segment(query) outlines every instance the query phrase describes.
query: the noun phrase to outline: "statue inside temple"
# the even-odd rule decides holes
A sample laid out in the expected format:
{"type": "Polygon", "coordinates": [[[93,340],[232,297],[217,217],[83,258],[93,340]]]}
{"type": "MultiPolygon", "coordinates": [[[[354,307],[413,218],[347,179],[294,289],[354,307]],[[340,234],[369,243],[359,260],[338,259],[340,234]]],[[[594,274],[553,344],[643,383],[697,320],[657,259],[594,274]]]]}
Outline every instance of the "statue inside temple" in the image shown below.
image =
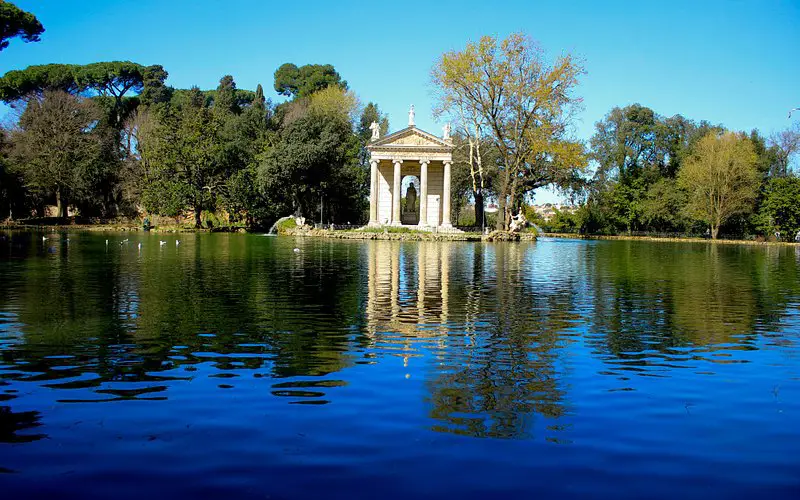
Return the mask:
{"type": "Polygon", "coordinates": [[[413,183],[409,185],[406,194],[406,200],[405,211],[408,213],[417,213],[416,207],[417,193],[413,183]]]}

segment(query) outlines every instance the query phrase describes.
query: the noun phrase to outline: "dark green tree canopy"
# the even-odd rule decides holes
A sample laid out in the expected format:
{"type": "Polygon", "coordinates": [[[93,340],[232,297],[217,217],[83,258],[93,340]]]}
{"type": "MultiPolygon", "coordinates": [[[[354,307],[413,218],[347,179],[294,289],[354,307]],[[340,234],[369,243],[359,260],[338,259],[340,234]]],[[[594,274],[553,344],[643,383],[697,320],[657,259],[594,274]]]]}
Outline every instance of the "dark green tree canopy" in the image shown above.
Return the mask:
{"type": "Polygon", "coordinates": [[[19,123],[20,130],[14,134],[14,156],[28,186],[44,195],[55,195],[59,209],[59,216],[66,216],[66,207],[68,200],[88,199],[113,165],[114,138],[101,122],[102,112],[94,101],[60,91],[46,91],[41,98],[31,99],[21,117],[19,123]]]}
{"type": "Polygon", "coordinates": [[[45,31],[43,26],[33,14],[22,10],[13,4],[4,0],[0,0],[0,51],[8,47],[10,38],[21,37],[26,42],[36,42],[40,41],[40,35],[45,31]]]}
{"type": "Polygon", "coordinates": [[[253,105],[260,108],[260,109],[264,109],[266,101],[263,91],[263,86],[259,83],[257,86],[253,102],[253,105]]]}
{"type": "Polygon", "coordinates": [[[333,66],[329,64],[324,65],[312,64],[299,67],[291,63],[285,63],[277,69],[274,76],[275,80],[274,87],[279,94],[291,97],[307,97],[315,92],[334,85],[347,89],[347,82],[343,80],[333,66]]]}
{"type": "Polygon", "coordinates": [[[152,65],[145,68],[142,75],[142,90],[140,93],[140,100],[142,104],[149,105],[166,102],[170,100],[173,91],[169,87],[165,85],[165,81],[168,76],[167,71],[160,65],[152,65]]]}
{"type": "Polygon", "coordinates": [[[85,65],[61,64],[33,65],[23,70],[8,71],[0,80],[0,99],[7,102],[33,95],[39,95],[46,90],[61,90],[71,93],[91,92],[120,99],[129,92],[139,93],[143,90],[145,77],[151,85],[160,80],[161,85],[168,75],[160,65],[147,67],[128,61],[113,61],[93,63],[85,65]]]}

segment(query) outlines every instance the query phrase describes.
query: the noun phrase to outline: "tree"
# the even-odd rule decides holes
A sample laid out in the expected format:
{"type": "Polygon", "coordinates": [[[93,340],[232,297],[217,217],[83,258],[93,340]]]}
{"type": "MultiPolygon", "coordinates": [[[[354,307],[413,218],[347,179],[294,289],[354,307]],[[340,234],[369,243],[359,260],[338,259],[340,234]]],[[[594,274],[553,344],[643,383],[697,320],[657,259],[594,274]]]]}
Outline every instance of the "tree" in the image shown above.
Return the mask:
{"type": "Polygon", "coordinates": [[[434,116],[450,115],[455,124],[456,130],[454,136],[456,144],[456,157],[463,157],[465,161],[456,163],[457,166],[464,165],[468,167],[471,191],[475,209],[475,225],[483,225],[484,217],[484,192],[487,186],[487,176],[484,169],[484,156],[483,152],[487,150],[492,139],[489,128],[484,117],[466,96],[463,89],[456,87],[449,91],[439,93],[434,111],[434,116]]]}
{"type": "Polygon", "coordinates": [[[581,100],[573,95],[580,76],[584,71],[580,64],[568,54],[557,58],[552,65],[546,59],[542,50],[526,35],[516,32],[503,41],[486,35],[476,43],[469,43],[464,50],[445,53],[432,69],[432,82],[438,89],[442,109],[451,110],[451,103],[462,102],[464,109],[477,115],[489,130],[500,155],[497,193],[500,212],[497,223],[498,230],[508,228],[513,205],[521,203],[525,195],[536,188],[551,184],[565,186],[577,178],[587,163],[582,145],[570,137],[571,119],[581,100]]]}
{"type": "Polygon", "coordinates": [[[650,167],[656,165],[659,154],[657,147],[657,127],[658,117],[651,109],[637,104],[622,108],[615,107],[604,118],[596,124],[596,132],[591,139],[592,157],[599,165],[598,174],[603,177],[612,177],[627,185],[650,167]]]}
{"type": "Polygon", "coordinates": [[[263,91],[263,86],[259,83],[256,88],[255,95],[253,102],[253,106],[258,107],[264,110],[266,101],[263,91]]]}
{"type": "Polygon", "coordinates": [[[709,225],[712,239],[717,239],[719,227],[732,216],[750,210],[757,196],[761,178],[756,166],[757,158],[752,142],[745,135],[728,132],[721,134],[710,132],[703,137],[693,148],[678,176],[679,185],[688,192],[687,213],[709,225]]]}
{"type": "Polygon", "coordinates": [[[19,123],[20,130],[13,135],[15,161],[27,186],[46,195],[55,195],[59,217],[66,217],[69,200],[89,198],[114,160],[114,148],[113,137],[101,122],[102,113],[94,102],[59,91],[45,91],[41,98],[31,99],[21,117],[19,123]]]}
{"type": "Polygon", "coordinates": [[[342,80],[339,74],[331,64],[324,65],[312,64],[299,67],[291,63],[285,63],[276,70],[274,76],[274,89],[280,94],[289,97],[307,97],[316,92],[330,86],[335,86],[347,90],[347,82],[342,80]]]}
{"type": "Polygon", "coordinates": [[[324,207],[323,220],[355,221],[360,219],[366,200],[367,173],[358,163],[359,139],[353,132],[352,117],[356,102],[352,94],[340,88],[330,88],[325,91],[315,93],[310,97],[307,107],[292,103],[296,109],[292,120],[284,123],[274,144],[261,155],[257,176],[259,187],[268,199],[282,210],[311,218],[324,207]]]}
{"type": "Polygon", "coordinates": [[[762,230],[770,233],[774,230],[792,233],[800,229],[800,178],[792,176],[774,178],[769,181],[765,189],[764,199],[759,214],[760,225],[762,230]]]}
{"type": "Polygon", "coordinates": [[[194,215],[195,227],[200,227],[202,210],[215,208],[216,199],[224,185],[225,178],[220,175],[219,153],[221,147],[219,137],[220,122],[207,105],[207,99],[199,89],[194,86],[185,97],[185,102],[176,109],[170,107],[163,111],[157,126],[142,151],[143,160],[148,162],[152,170],[150,182],[142,195],[145,208],[158,214],[176,216],[187,207],[191,207],[194,215]]]}
{"type": "Polygon", "coordinates": [[[22,215],[30,205],[27,200],[23,182],[18,172],[15,171],[11,156],[12,152],[11,149],[12,145],[8,133],[5,129],[0,128],[0,219],[13,219],[15,216],[22,215]]]}
{"type": "Polygon", "coordinates": [[[59,90],[74,94],[93,95],[110,100],[109,109],[109,123],[116,129],[121,128],[126,116],[134,108],[126,102],[126,96],[143,92],[145,77],[148,81],[148,98],[158,98],[163,92],[163,82],[167,74],[160,65],[146,67],[129,61],[95,62],[84,65],[58,64],[34,65],[22,70],[8,71],[0,80],[0,99],[9,102],[40,95],[46,90],[59,90]]]}
{"type": "Polygon", "coordinates": [[[769,140],[769,144],[776,149],[778,171],[774,173],[777,176],[785,176],[789,175],[791,162],[794,157],[800,153],[800,124],[795,123],[794,127],[779,132],[772,135],[769,140]]]}
{"type": "Polygon", "coordinates": [[[676,232],[685,231],[691,222],[686,218],[684,210],[687,202],[687,193],[678,187],[673,178],[661,178],[649,187],[641,204],[641,218],[648,228],[663,231],[676,232]]]}
{"type": "Polygon", "coordinates": [[[214,97],[214,110],[221,114],[229,113],[238,114],[241,110],[237,101],[236,92],[236,83],[231,75],[226,75],[221,78],[214,97]]]}
{"type": "Polygon", "coordinates": [[[13,4],[4,0],[0,0],[0,52],[9,46],[9,40],[16,37],[20,37],[24,42],[36,42],[40,41],[40,35],[45,31],[43,26],[33,14],[22,10],[13,4]]]}
{"type": "Polygon", "coordinates": [[[152,105],[167,102],[171,99],[172,89],[166,86],[165,82],[168,76],[168,72],[160,65],[152,65],[145,68],[142,74],[142,89],[139,96],[141,105],[152,105]]]}

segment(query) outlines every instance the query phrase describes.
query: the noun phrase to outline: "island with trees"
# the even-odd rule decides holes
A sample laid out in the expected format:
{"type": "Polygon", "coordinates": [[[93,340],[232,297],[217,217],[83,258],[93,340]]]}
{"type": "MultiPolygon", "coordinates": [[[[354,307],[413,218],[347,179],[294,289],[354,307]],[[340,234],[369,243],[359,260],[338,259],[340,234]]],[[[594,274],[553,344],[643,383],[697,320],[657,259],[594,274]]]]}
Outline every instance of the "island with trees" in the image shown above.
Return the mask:
{"type": "MultiPolygon", "coordinates": [[[[376,102],[363,103],[332,64],[283,64],[272,74],[272,89],[286,100],[273,104],[260,84],[253,90],[239,88],[232,74],[222,75],[215,89],[169,87],[166,67],[125,61],[108,61],[85,64],[45,64],[9,71],[0,78],[0,99],[12,108],[13,124],[0,130],[0,219],[14,225],[47,219],[57,223],[125,221],[136,227],[145,218],[198,228],[264,229],[289,214],[327,225],[359,226],[369,221],[370,164],[367,148],[377,123],[381,137],[389,131],[389,119],[376,102]]],[[[519,212],[548,231],[584,234],[676,234],[736,238],[791,238],[800,230],[800,179],[790,166],[800,150],[800,124],[765,138],[758,130],[740,131],[679,115],[663,116],[641,104],[613,108],[597,125],[588,142],[575,136],[575,118],[581,110],[580,81],[585,72],[581,59],[568,53],[552,58],[525,33],[515,33],[505,38],[487,36],[444,54],[432,63],[431,86],[435,96],[434,116],[453,125],[452,209],[454,226],[508,230],[519,212]],[[578,207],[540,220],[531,206],[535,190],[545,187],[557,188],[578,207]],[[484,211],[489,202],[498,207],[495,213],[484,211]]],[[[3,27],[0,52],[15,39],[36,43],[45,29],[33,15],[2,1],[3,27]]]]}

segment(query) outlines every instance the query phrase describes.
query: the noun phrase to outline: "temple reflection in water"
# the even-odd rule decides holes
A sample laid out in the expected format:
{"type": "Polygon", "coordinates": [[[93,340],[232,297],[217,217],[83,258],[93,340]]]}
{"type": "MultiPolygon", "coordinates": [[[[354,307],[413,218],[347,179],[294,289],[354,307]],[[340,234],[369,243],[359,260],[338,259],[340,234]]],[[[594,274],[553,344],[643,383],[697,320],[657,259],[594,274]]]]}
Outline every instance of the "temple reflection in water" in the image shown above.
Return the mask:
{"type": "Polygon", "coordinates": [[[450,251],[450,247],[432,242],[419,242],[414,252],[402,250],[402,243],[393,241],[381,241],[369,246],[369,270],[368,301],[367,311],[368,331],[371,335],[383,331],[390,331],[417,336],[424,330],[430,333],[443,333],[448,320],[450,251]],[[439,326],[432,331],[428,328],[423,328],[426,324],[439,326]]]}

